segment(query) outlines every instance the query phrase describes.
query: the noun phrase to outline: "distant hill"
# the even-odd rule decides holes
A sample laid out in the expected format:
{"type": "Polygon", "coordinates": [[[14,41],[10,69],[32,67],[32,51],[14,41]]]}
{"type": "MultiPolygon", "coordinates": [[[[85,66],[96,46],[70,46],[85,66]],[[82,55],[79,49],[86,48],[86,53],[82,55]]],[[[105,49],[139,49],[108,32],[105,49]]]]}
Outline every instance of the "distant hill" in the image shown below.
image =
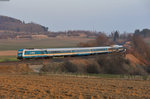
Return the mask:
{"type": "Polygon", "coordinates": [[[56,37],[60,38],[73,37],[80,38],[78,37],[85,38],[97,38],[95,37],[99,34],[97,32],[81,30],[70,30],[66,31],[52,32],[48,31],[48,27],[42,26],[42,25],[31,22],[32,23],[25,23],[25,22],[18,19],[13,18],[6,16],[4,16],[0,15],[0,39],[38,39],[36,38],[41,39],[41,38],[43,39],[51,37],[56,37]]]}
{"type": "Polygon", "coordinates": [[[38,24],[32,23],[26,23],[17,19],[5,16],[1,16],[0,14],[0,30],[5,30],[19,32],[28,32],[33,33],[37,32],[38,33],[47,32],[48,30],[48,28],[38,24]]]}

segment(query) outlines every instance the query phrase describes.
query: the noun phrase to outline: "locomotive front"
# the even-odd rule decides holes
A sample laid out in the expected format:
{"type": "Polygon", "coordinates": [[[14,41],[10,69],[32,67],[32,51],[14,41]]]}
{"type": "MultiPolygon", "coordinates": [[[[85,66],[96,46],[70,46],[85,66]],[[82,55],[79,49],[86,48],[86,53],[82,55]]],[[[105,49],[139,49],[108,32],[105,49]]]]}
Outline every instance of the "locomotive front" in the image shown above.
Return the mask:
{"type": "Polygon", "coordinates": [[[19,49],[17,53],[17,59],[23,59],[23,50],[25,49],[19,49]]]}

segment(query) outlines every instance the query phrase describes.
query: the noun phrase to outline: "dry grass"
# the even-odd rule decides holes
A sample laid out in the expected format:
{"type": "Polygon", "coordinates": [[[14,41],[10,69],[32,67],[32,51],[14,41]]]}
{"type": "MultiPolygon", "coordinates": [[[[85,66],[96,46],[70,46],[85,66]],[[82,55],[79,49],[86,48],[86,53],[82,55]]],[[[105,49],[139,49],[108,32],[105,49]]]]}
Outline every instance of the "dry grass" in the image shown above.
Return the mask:
{"type": "Polygon", "coordinates": [[[0,83],[1,81],[0,88],[0,98],[11,98],[22,99],[20,98],[26,99],[33,98],[54,99],[52,98],[59,99],[71,99],[69,98],[76,99],[114,99],[112,98],[118,99],[122,99],[120,98],[127,99],[139,99],[143,98],[147,99],[150,98],[150,81],[146,81],[138,80],[140,81],[130,80],[108,79],[100,78],[93,78],[79,77],[75,77],[47,75],[43,76],[33,75],[0,75],[0,83]]]}
{"type": "Polygon", "coordinates": [[[130,60],[132,66],[136,67],[136,65],[140,65],[144,66],[146,65],[142,62],[136,57],[131,54],[127,54],[126,57],[126,59],[130,60]]]}

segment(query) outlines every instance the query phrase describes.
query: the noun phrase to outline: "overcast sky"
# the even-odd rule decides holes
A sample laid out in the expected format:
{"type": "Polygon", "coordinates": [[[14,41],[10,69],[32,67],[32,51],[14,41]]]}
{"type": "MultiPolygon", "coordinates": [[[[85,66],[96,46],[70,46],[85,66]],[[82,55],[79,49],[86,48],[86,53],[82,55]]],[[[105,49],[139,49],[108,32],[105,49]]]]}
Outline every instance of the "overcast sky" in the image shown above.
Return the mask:
{"type": "Polygon", "coordinates": [[[50,32],[51,31],[55,31],[76,30],[89,30],[104,31],[108,33],[115,30],[119,30],[121,32],[132,32],[136,29],[150,28],[150,0],[9,0],[11,1],[7,2],[0,1],[0,15],[3,15],[13,17],[18,19],[23,20],[26,22],[32,22],[30,21],[49,27],[50,32]]]}

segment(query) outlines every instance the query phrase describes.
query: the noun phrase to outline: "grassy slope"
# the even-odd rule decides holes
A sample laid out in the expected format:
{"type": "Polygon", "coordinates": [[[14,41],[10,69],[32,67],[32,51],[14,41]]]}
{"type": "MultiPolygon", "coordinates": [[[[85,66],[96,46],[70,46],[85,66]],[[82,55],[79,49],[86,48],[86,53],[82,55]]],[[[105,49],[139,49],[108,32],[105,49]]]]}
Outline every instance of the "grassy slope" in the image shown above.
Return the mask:
{"type": "MultiPolygon", "coordinates": [[[[79,42],[82,42],[82,39],[80,40],[64,39],[45,39],[43,40],[0,40],[0,48],[1,52],[3,50],[17,50],[23,48],[53,48],[57,47],[55,48],[64,47],[76,47],[79,42]]],[[[85,41],[87,41],[86,39],[85,41]]]]}

